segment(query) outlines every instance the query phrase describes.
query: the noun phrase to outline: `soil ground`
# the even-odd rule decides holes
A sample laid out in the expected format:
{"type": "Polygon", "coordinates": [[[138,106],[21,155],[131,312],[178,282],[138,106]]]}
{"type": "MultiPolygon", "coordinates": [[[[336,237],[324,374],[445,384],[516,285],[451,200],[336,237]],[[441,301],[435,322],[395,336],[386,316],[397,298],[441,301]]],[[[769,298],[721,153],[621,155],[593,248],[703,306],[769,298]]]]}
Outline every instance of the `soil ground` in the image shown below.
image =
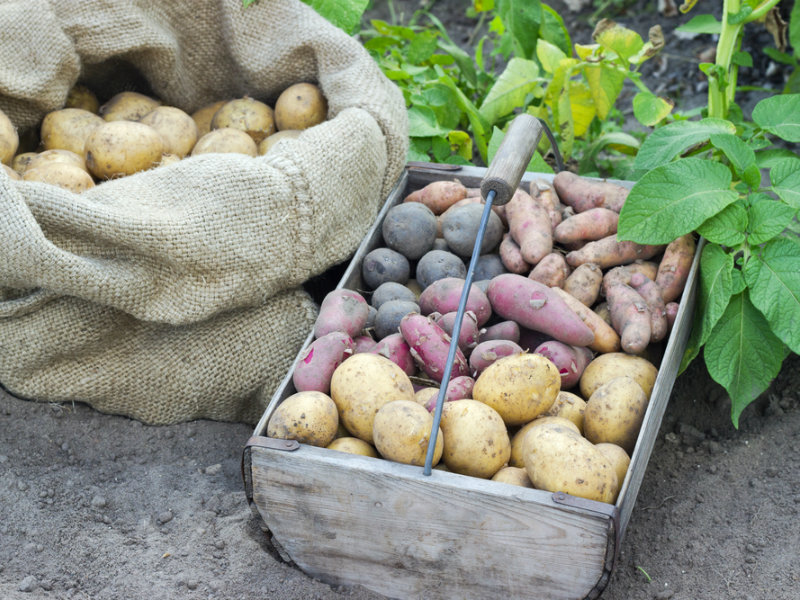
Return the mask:
{"type": "MultiPolygon", "coordinates": [[[[82,404],[46,404],[17,399],[0,390],[0,599],[215,598],[219,599],[270,598],[281,600],[371,600],[379,597],[362,589],[337,589],[315,580],[273,556],[244,496],[239,461],[252,425],[201,421],[154,428],[126,418],[101,414],[82,404]]],[[[739,430],[731,427],[727,394],[709,378],[699,361],[677,379],[623,543],[617,567],[602,597],[606,600],[655,599],[692,600],[795,600],[800,589],[800,568],[796,559],[800,530],[800,404],[800,359],[790,356],[772,387],[742,414],[739,430]]],[[[669,34],[679,20],[661,20],[668,38],[667,65],[658,68],[652,81],[660,77],[666,93],[678,94],[686,106],[704,101],[702,80],[696,76],[697,52],[714,45],[710,38],[680,43],[669,34]]],[[[475,24],[461,20],[463,2],[441,2],[436,10],[447,25],[467,35],[475,24]]],[[[592,27],[563,10],[574,41],[587,41],[592,27]]],[[[631,20],[643,34],[648,27],[640,11],[631,20]]]]}

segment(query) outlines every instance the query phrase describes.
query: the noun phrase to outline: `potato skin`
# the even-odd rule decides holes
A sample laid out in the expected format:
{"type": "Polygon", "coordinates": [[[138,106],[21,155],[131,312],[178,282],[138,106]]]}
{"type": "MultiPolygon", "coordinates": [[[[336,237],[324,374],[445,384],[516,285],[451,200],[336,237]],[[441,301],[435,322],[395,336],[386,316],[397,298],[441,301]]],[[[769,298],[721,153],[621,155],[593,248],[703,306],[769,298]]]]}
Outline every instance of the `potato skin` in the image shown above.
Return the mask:
{"type": "Polygon", "coordinates": [[[41,166],[27,169],[23,177],[24,181],[36,181],[51,184],[76,193],[81,193],[95,186],[95,183],[91,176],[83,169],[73,164],[62,162],[50,162],[41,166]]]}
{"type": "Polygon", "coordinates": [[[129,91],[124,91],[115,95],[99,108],[99,114],[105,121],[110,122],[121,120],[134,121],[138,121],[148,113],[162,104],[160,100],[137,92],[129,91]]]}
{"type": "Polygon", "coordinates": [[[204,106],[192,113],[191,116],[195,123],[198,129],[198,138],[203,136],[211,131],[211,122],[213,117],[220,108],[231,100],[220,100],[204,106]]]}
{"type": "Polygon", "coordinates": [[[416,260],[432,249],[437,233],[437,226],[436,217],[431,210],[421,203],[402,203],[391,208],[387,213],[381,227],[384,242],[386,246],[402,254],[410,260],[416,260]]]}
{"type": "Polygon", "coordinates": [[[510,456],[510,440],[504,423],[498,412],[478,400],[465,399],[445,403],[442,410],[441,427],[444,438],[444,447],[442,459],[449,470],[458,473],[486,479],[490,478],[506,464],[510,456]]]}
{"type": "Polygon", "coordinates": [[[345,436],[334,440],[326,447],[329,449],[368,457],[379,458],[379,454],[373,446],[366,442],[354,437],[345,436]]]}
{"type": "Polygon", "coordinates": [[[11,121],[3,111],[0,111],[0,163],[10,166],[19,146],[19,137],[16,129],[11,121]]]}
{"type": "Polygon", "coordinates": [[[636,381],[626,374],[613,379],[596,389],[588,399],[584,416],[584,435],[592,444],[605,442],[617,444],[630,454],[633,451],[648,404],[648,397],[636,381]]]}
{"type": "Polygon", "coordinates": [[[105,123],[101,116],[85,110],[76,108],[67,108],[51,112],[44,116],[40,130],[40,136],[44,149],[61,149],[68,150],[83,156],[87,139],[94,130],[105,123]]]}
{"type": "Polygon", "coordinates": [[[414,391],[411,381],[401,368],[383,356],[371,353],[355,354],[346,360],[335,370],[331,379],[331,396],[338,408],[341,421],[352,435],[369,443],[373,443],[373,423],[375,415],[382,406],[394,400],[407,400],[414,401],[414,391]]]}
{"type": "Polygon", "coordinates": [[[58,149],[52,149],[43,151],[30,158],[26,166],[25,170],[37,168],[53,162],[57,162],[71,164],[80,168],[88,172],[85,163],[83,156],[68,150],[58,149]]]}
{"type": "Polygon", "coordinates": [[[491,479],[498,482],[530,488],[534,488],[524,468],[508,466],[500,469],[491,479]]]}
{"type": "Polygon", "coordinates": [[[572,422],[564,417],[542,415],[538,417],[520,428],[511,438],[511,454],[509,460],[509,465],[515,467],[524,468],[524,446],[525,438],[530,430],[536,427],[548,424],[554,424],[571,429],[580,434],[580,432],[577,426],[572,422]]]}
{"type": "Polygon", "coordinates": [[[281,93],[276,101],[274,118],[278,130],[303,130],[323,122],[327,117],[327,101],[318,86],[311,83],[301,82],[290,86],[281,93]]]}
{"type": "Polygon", "coordinates": [[[696,244],[693,234],[689,233],[668,244],[660,261],[655,278],[650,276],[662,290],[662,298],[665,304],[677,300],[680,296],[686,283],[696,249],[696,244]]]}
{"type": "Polygon", "coordinates": [[[256,145],[275,132],[275,122],[273,109],[265,103],[249,97],[233,99],[220,107],[213,117],[211,123],[211,129],[231,128],[243,131],[249,135],[256,145]]]}
{"type": "Polygon", "coordinates": [[[3,164],[2,165],[3,169],[10,178],[10,179],[15,180],[21,180],[22,178],[17,171],[16,171],[7,165],[3,164]]]}
{"type": "Polygon", "coordinates": [[[565,418],[575,424],[581,434],[583,434],[584,415],[586,406],[585,400],[576,394],[566,391],[561,391],[550,409],[544,413],[540,419],[546,416],[556,416],[565,418]]]}
{"type": "Polygon", "coordinates": [[[457,181],[434,181],[420,189],[410,193],[405,197],[404,202],[420,202],[429,208],[435,215],[439,215],[443,213],[452,205],[466,197],[467,189],[464,185],[457,181]]]}
{"type": "Polygon", "coordinates": [[[84,153],[87,167],[92,174],[99,179],[110,179],[128,175],[154,167],[160,162],[164,149],[162,138],[154,129],[142,123],[121,120],[106,123],[93,130],[87,138],[84,153]]]}
{"type": "Polygon", "coordinates": [[[631,461],[630,457],[626,451],[618,445],[605,442],[595,444],[596,448],[602,452],[611,463],[615,470],[620,488],[621,488],[627,473],[631,461]]]}
{"type": "Polygon", "coordinates": [[[81,84],[76,84],[69,90],[65,104],[65,108],[79,108],[96,114],[99,110],[99,101],[95,94],[87,87],[81,84]]]}
{"type": "Polygon", "coordinates": [[[353,354],[355,347],[355,342],[348,334],[338,331],[333,331],[314,340],[295,364],[292,376],[292,380],[296,390],[301,391],[317,391],[325,393],[329,392],[333,373],[340,364],[353,354]]]}
{"type": "Polygon", "coordinates": [[[140,122],[150,126],[160,134],[164,141],[164,152],[176,155],[182,158],[189,154],[198,139],[198,128],[191,116],[176,107],[168,106],[160,106],[145,115],[140,122]]]}
{"type": "Polygon", "coordinates": [[[257,156],[257,145],[250,136],[246,133],[237,129],[229,128],[219,128],[211,131],[200,138],[192,149],[191,156],[210,153],[240,153],[253,157],[257,156]]]}
{"type": "Polygon", "coordinates": [[[314,335],[318,338],[334,331],[343,332],[352,337],[356,337],[364,328],[367,321],[369,310],[368,304],[362,295],[355,291],[344,289],[335,289],[328,293],[322,300],[314,327],[314,335]]]}
{"type": "Polygon", "coordinates": [[[265,155],[283,138],[291,139],[297,138],[302,132],[301,130],[292,130],[289,129],[281,131],[277,131],[269,135],[258,143],[257,150],[259,155],[265,155]]]}
{"type": "Polygon", "coordinates": [[[568,171],[560,171],[553,179],[553,185],[560,200],[565,204],[572,207],[576,213],[581,213],[596,207],[603,207],[619,213],[629,193],[628,189],[611,182],[588,179],[568,171]]]}
{"type": "Polygon", "coordinates": [[[544,356],[526,353],[507,356],[499,359],[487,367],[476,380],[473,390],[473,398],[495,409],[507,425],[521,425],[531,421],[548,410],[552,405],[560,391],[561,377],[556,366],[544,356]]]}
{"type": "Polygon", "coordinates": [[[649,399],[652,392],[658,372],[657,368],[645,358],[620,352],[614,352],[599,355],[586,367],[579,383],[580,392],[582,397],[588,399],[594,392],[599,387],[612,379],[621,375],[627,375],[633,378],[638,383],[649,399]]]}
{"type": "Polygon", "coordinates": [[[339,421],[336,405],[328,395],[315,391],[306,391],[293,394],[287,398],[275,409],[267,424],[267,437],[296,440],[302,443],[320,447],[327,447],[333,441],[337,433],[339,421]]]}
{"type": "MultiPolygon", "coordinates": [[[[374,445],[382,457],[400,463],[421,466],[425,464],[433,423],[433,417],[423,406],[412,400],[398,400],[387,403],[379,409],[375,416],[373,424],[373,435],[374,445]]],[[[435,446],[432,465],[437,465],[441,458],[443,449],[443,434],[439,427],[435,446]]]]}

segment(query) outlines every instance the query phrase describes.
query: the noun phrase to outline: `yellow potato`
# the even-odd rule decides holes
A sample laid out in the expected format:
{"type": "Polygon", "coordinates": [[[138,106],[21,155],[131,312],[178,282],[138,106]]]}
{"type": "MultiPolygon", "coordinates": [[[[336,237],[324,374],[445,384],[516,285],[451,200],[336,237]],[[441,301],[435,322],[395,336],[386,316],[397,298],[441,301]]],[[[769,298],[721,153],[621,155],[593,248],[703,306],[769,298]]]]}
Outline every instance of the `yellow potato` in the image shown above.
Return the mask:
{"type": "Polygon", "coordinates": [[[9,118],[4,112],[0,110],[0,163],[10,165],[19,146],[19,139],[18,132],[9,118]]]}
{"type": "Polygon", "coordinates": [[[48,113],[44,118],[40,130],[42,144],[45,149],[61,149],[68,150],[80,155],[84,154],[85,143],[92,131],[106,122],[101,117],[91,112],[77,108],[66,108],[48,113]]]}
{"type": "Polygon", "coordinates": [[[633,451],[649,401],[647,396],[638,383],[631,377],[624,375],[607,382],[594,391],[587,402],[584,418],[584,434],[587,440],[595,444],[605,442],[617,444],[629,453],[633,451]]]}
{"type": "Polygon", "coordinates": [[[201,137],[211,131],[211,122],[213,117],[220,108],[230,100],[221,100],[205,106],[192,113],[191,115],[197,126],[198,130],[198,137],[201,137]]]}
{"type": "Polygon", "coordinates": [[[161,167],[170,165],[182,161],[181,157],[175,154],[164,153],[160,161],[157,166],[161,167]]]}
{"type": "Polygon", "coordinates": [[[615,470],[620,488],[621,488],[627,473],[631,460],[627,452],[618,445],[604,442],[595,444],[595,448],[601,451],[611,463],[615,470]]]}
{"type": "Polygon", "coordinates": [[[10,167],[20,175],[23,175],[25,171],[28,167],[31,161],[35,157],[40,153],[34,152],[25,152],[16,155],[13,159],[10,167]]]}
{"type": "Polygon", "coordinates": [[[20,180],[23,178],[15,170],[7,165],[2,164],[2,167],[6,174],[13,180],[20,180]]]}
{"type": "Polygon", "coordinates": [[[334,439],[338,429],[338,412],[335,404],[329,396],[321,392],[315,391],[304,391],[295,393],[281,402],[270,417],[267,426],[267,436],[272,438],[297,440],[298,442],[320,447],[327,447],[334,439]]]}
{"type": "MultiPolygon", "coordinates": [[[[373,424],[373,439],[375,447],[383,458],[400,463],[421,466],[425,464],[433,423],[433,416],[422,405],[410,400],[396,400],[386,404],[379,409],[375,416],[373,424]]],[[[443,437],[441,428],[439,428],[431,464],[436,465],[441,459],[443,447],[443,437]]]]}
{"type": "Polygon", "coordinates": [[[94,181],[87,171],[73,164],[62,162],[49,162],[35,168],[30,168],[26,170],[23,178],[26,181],[33,181],[46,183],[58,186],[76,193],[80,193],[95,186],[94,181]]]}
{"type": "Polygon", "coordinates": [[[511,450],[511,445],[506,427],[499,413],[488,405],[473,399],[465,399],[445,403],[442,411],[441,428],[444,439],[444,447],[442,459],[450,471],[466,475],[488,479],[508,463],[511,450]]]}
{"type": "Polygon", "coordinates": [[[364,456],[378,458],[379,454],[373,446],[364,441],[354,437],[340,437],[333,440],[327,447],[329,449],[364,456]]]}
{"type": "Polygon", "coordinates": [[[316,85],[309,83],[298,83],[287,88],[281,93],[275,104],[275,120],[278,130],[303,130],[323,122],[327,116],[327,102],[321,91],[316,85]]]}
{"type": "Polygon", "coordinates": [[[525,353],[504,357],[494,362],[481,373],[474,385],[472,397],[495,409],[501,416],[507,425],[519,425],[527,423],[548,410],[554,402],[560,390],[561,378],[557,367],[548,359],[541,355],[525,353]]]}
{"type": "Polygon", "coordinates": [[[432,387],[423,387],[415,393],[414,401],[421,405],[424,406],[428,403],[427,402],[438,397],[439,389],[432,387]]]}
{"type": "Polygon", "coordinates": [[[246,132],[253,140],[257,144],[275,132],[275,125],[273,109],[264,103],[249,97],[245,97],[229,101],[223,105],[214,115],[211,122],[212,129],[229,128],[237,129],[246,132]]]}
{"type": "Polygon", "coordinates": [[[154,167],[160,162],[163,154],[163,142],[161,137],[153,128],[141,123],[124,120],[107,122],[94,130],[87,139],[85,149],[86,164],[90,172],[99,179],[110,179],[128,175],[154,167]]]}
{"type": "Polygon", "coordinates": [[[192,156],[210,153],[239,153],[248,155],[253,157],[257,156],[257,145],[248,134],[240,130],[229,128],[222,128],[211,131],[200,138],[195,145],[191,153],[192,156]]]}
{"type": "Polygon", "coordinates": [[[525,470],[535,488],[552,492],[561,491],[571,495],[603,502],[612,503],[618,492],[619,485],[615,469],[605,455],[590,442],[570,428],[555,424],[533,428],[525,438],[524,453],[525,470]]]}
{"type": "Polygon", "coordinates": [[[125,91],[116,94],[99,108],[99,114],[104,120],[109,122],[121,120],[132,121],[138,121],[147,114],[162,104],[160,100],[151,97],[137,92],[129,91],[125,91]]]}
{"type": "Polygon", "coordinates": [[[76,84],[69,91],[65,104],[65,108],[79,108],[96,114],[99,110],[99,101],[95,94],[88,88],[81,84],[76,84]]]}
{"type": "Polygon", "coordinates": [[[532,428],[546,424],[555,423],[574,430],[577,433],[581,433],[576,425],[571,421],[563,417],[551,416],[540,416],[520,428],[511,438],[511,453],[509,461],[509,465],[515,467],[524,468],[524,441],[527,434],[532,428]]]}
{"type": "Polygon", "coordinates": [[[649,398],[655,383],[658,370],[652,363],[644,358],[620,352],[601,354],[591,361],[582,374],[579,384],[581,395],[584,399],[588,399],[597,388],[616,377],[627,375],[636,380],[649,398]]]}
{"type": "Polygon", "coordinates": [[[31,157],[26,166],[25,170],[33,169],[53,162],[57,162],[71,164],[85,170],[87,170],[83,156],[68,150],[58,149],[46,150],[31,157]]]}
{"type": "Polygon", "coordinates": [[[281,139],[286,138],[292,139],[298,137],[302,132],[299,130],[284,130],[282,131],[278,131],[263,139],[258,145],[258,154],[263,155],[267,154],[271,148],[275,146],[281,139]]]}
{"type": "Polygon", "coordinates": [[[170,106],[159,106],[144,116],[140,121],[156,130],[164,140],[164,153],[177,155],[181,159],[190,153],[198,139],[198,128],[191,116],[178,108],[170,106]]]}
{"type": "Polygon", "coordinates": [[[331,378],[331,396],[338,408],[340,420],[353,436],[373,444],[373,423],[377,412],[386,404],[395,400],[405,400],[414,401],[414,390],[408,375],[397,365],[387,358],[376,354],[360,353],[351,356],[337,367],[331,378]]]}
{"type": "Polygon", "coordinates": [[[515,485],[523,487],[534,488],[524,468],[509,466],[501,469],[491,478],[494,481],[515,485]]]}
{"type": "Polygon", "coordinates": [[[555,401],[548,411],[543,414],[546,416],[558,416],[568,419],[576,425],[580,433],[583,433],[583,429],[584,415],[586,403],[582,398],[573,393],[565,391],[560,391],[555,401]]]}

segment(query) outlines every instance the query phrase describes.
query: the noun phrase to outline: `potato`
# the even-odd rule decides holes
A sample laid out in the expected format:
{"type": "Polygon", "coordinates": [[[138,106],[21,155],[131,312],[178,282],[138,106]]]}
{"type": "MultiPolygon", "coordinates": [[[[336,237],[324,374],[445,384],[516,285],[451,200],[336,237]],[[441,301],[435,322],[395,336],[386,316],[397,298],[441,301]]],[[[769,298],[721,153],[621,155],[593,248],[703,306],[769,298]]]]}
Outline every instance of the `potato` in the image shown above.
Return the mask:
{"type": "Polygon", "coordinates": [[[582,435],[583,431],[584,416],[586,404],[585,400],[576,394],[566,391],[560,391],[555,401],[549,410],[544,413],[544,416],[556,416],[565,418],[575,424],[582,435]]]}
{"type": "Polygon", "coordinates": [[[555,424],[547,424],[532,429],[525,438],[523,457],[526,471],[535,488],[552,492],[562,492],[587,499],[611,503],[618,493],[619,485],[615,469],[605,455],[590,442],[570,428],[555,424]]]}
{"type": "Polygon", "coordinates": [[[382,406],[394,400],[414,400],[414,390],[410,380],[400,367],[387,358],[373,353],[355,354],[346,360],[335,370],[331,379],[331,396],[337,406],[341,421],[352,435],[369,443],[373,443],[373,423],[375,415],[382,406]]]}
{"type": "Polygon", "coordinates": [[[441,427],[444,438],[443,461],[449,470],[461,474],[488,479],[508,463],[510,455],[510,441],[506,427],[499,413],[485,404],[476,400],[464,399],[443,404],[441,427]]]}
{"type": "Polygon", "coordinates": [[[25,171],[55,162],[71,164],[80,168],[88,172],[83,156],[68,150],[58,149],[46,150],[31,157],[26,166],[25,171]]]}
{"type": "Polygon", "coordinates": [[[198,127],[190,115],[178,108],[170,106],[160,106],[145,115],[140,122],[150,126],[160,134],[164,141],[164,152],[177,155],[182,158],[190,153],[198,139],[198,127]]]}
{"type": "Polygon", "coordinates": [[[35,152],[25,152],[16,155],[13,159],[11,163],[11,168],[19,174],[20,176],[24,174],[30,163],[39,153],[35,152]]]}
{"type": "Polygon", "coordinates": [[[303,130],[323,122],[327,116],[327,102],[321,91],[316,85],[309,83],[297,83],[285,89],[278,98],[275,104],[275,122],[278,130],[303,130]]]}
{"type": "Polygon", "coordinates": [[[95,183],[91,176],[83,169],[73,164],[62,162],[50,162],[38,167],[27,169],[23,177],[24,181],[33,181],[46,183],[58,186],[76,193],[80,193],[95,186],[95,183]]]}
{"type": "Polygon", "coordinates": [[[422,256],[417,262],[415,275],[416,279],[423,290],[436,281],[451,277],[465,279],[467,272],[467,267],[462,259],[451,252],[434,248],[422,256]]]}
{"type": "Polygon", "coordinates": [[[265,103],[249,97],[244,97],[226,102],[214,115],[211,122],[212,129],[231,128],[243,131],[249,135],[253,140],[257,144],[275,132],[275,123],[273,109],[265,103]]]}
{"type": "Polygon", "coordinates": [[[439,215],[443,213],[457,202],[466,198],[467,188],[458,181],[434,181],[420,189],[412,192],[405,197],[403,203],[415,202],[422,203],[432,211],[435,215],[439,215]]]}
{"type": "Polygon", "coordinates": [[[419,313],[419,306],[416,302],[401,300],[390,300],[382,304],[377,312],[374,328],[374,334],[380,340],[398,332],[402,319],[407,315],[413,313],[419,313]]]}
{"type": "Polygon", "coordinates": [[[99,108],[98,113],[105,121],[109,122],[121,120],[132,121],[138,121],[147,114],[162,104],[160,100],[151,97],[134,91],[124,91],[115,95],[99,108]]]}
{"type": "Polygon", "coordinates": [[[17,171],[16,171],[7,165],[2,164],[3,169],[9,177],[13,180],[21,180],[22,178],[17,171]]]}
{"type": "Polygon", "coordinates": [[[509,466],[524,468],[524,441],[529,431],[535,427],[541,426],[547,424],[556,424],[573,430],[578,433],[580,432],[577,426],[572,422],[563,417],[551,416],[540,416],[518,429],[511,438],[511,454],[509,460],[509,466]]]}
{"type": "Polygon", "coordinates": [[[370,300],[370,304],[377,309],[380,309],[381,305],[388,301],[397,300],[412,302],[417,302],[418,296],[406,285],[395,282],[387,281],[376,288],[373,292],[370,300]]]}
{"type": "Polygon", "coordinates": [[[624,449],[615,444],[602,442],[604,443],[595,444],[595,448],[601,451],[611,463],[615,470],[620,488],[622,487],[625,478],[631,461],[630,457],[624,449]]]}
{"type": "Polygon", "coordinates": [[[258,143],[258,147],[257,150],[259,155],[265,155],[282,139],[293,139],[298,137],[303,131],[289,129],[288,130],[278,131],[266,137],[258,143]]]}
{"type": "MultiPolygon", "coordinates": [[[[452,207],[443,214],[442,223],[442,234],[449,247],[456,255],[468,258],[472,255],[480,226],[484,209],[484,204],[467,204],[452,207]]],[[[498,246],[503,236],[503,225],[501,220],[494,212],[490,212],[484,231],[480,249],[481,254],[489,253],[498,246]]]]}
{"type": "Polygon", "coordinates": [[[219,128],[212,131],[202,136],[197,142],[191,152],[191,156],[209,153],[239,153],[248,155],[253,157],[257,156],[257,145],[250,136],[246,133],[237,129],[229,128],[219,128]]]}
{"type": "Polygon", "coordinates": [[[437,233],[437,226],[436,217],[431,210],[421,203],[401,203],[391,208],[387,213],[382,224],[382,236],[386,246],[400,253],[410,260],[417,260],[432,249],[437,233]]]}
{"type": "Polygon", "coordinates": [[[610,380],[596,389],[588,399],[584,415],[584,437],[594,444],[605,442],[620,445],[628,454],[633,451],[648,404],[648,397],[637,382],[631,376],[623,375],[610,380]]]}
{"type": "Polygon", "coordinates": [[[40,136],[44,149],[61,149],[68,150],[83,156],[86,141],[91,133],[106,122],[99,116],[86,110],[75,108],[67,108],[51,112],[44,116],[40,130],[40,136]]]}
{"type": "Polygon", "coordinates": [[[410,279],[410,264],[407,258],[401,254],[389,248],[376,248],[368,253],[364,258],[361,265],[362,277],[366,285],[373,290],[388,281],[404,284],[410,279]]]}
{"type": "Polygon", "coordinates": [[[231,100],[221,100],[202,107],[191,114],[191,116],[198,128],[198,138],[203,136],[211,131],[211,122],[213,117],[220,108],[231,100]]]}
{"type": "Polygon", "coordinates": [[[614,378],[626,374],[636,380],[649,398],[655,383],[658,370],[651,362],[644,358],[620,352],[614,352],[599,355],[586,367],[579,383],[580,393],[583,398],[588,399],[597,388],[614,378]]]}
{"type": "Polygon", "coordinates": [[[11,121],[3,111],[0,111],[0,163],[10,165],[15,154],[19,146],[19,137],[16,129],[11,121]]]}
{"type": "Polygon", "coordinates": [[[126,120],[120,120],[106,123],[92,131],[86,141],[85,152],[86,165],[91,173],[99,179],[110,179],[128,175],[151,168],[160,162],[164,151],[163,140],[157,131],[145,124],[126,120]]]}
{"type": "Polygon", "coordinates": [[[561,377],[556,366],[544,356],[524,353],[507,356],[499,359],[487,367],[479,376],[473,389],[473,398],[486,404],[496,410],[507,425],[521,425],[531,421],[548,410],[554,402],[560,390],[561,377]]]}
{"type": "MultiPolygon", "coordinates": [[[[412,400],[396,400],[386,404],[379,409],[375,416],[373,424],[373,435],[374,445],[382,457],[399,463],[421,466],[425,464],[433,423],[433,417],[426,408],[412,400]]],[[[441,428],[439,428],[431,464],[436,465],[441,459],[443,448],[443,437],[441,428]]]]}
{"type": "Polygon", "coordinates": [[[533,486],[524,468],[508,466],[510,467],[504,467],[494,475],[491,479],[498,482],[525,487],[532,488],[533,486]]]}
{"type": "Polygon", "coordinates": [[[378,458],[379,454],[373,446],[364,441],[354,437],[340,437],[332,441],[327,447],[329,449],[364,456],[378,458]]]}
{"type": "MultiPolygon", "coordinates": [[[[408,375],[413,375],[417,373],[416,363],[411,353],[410,347],[401,334],[398,331],[383,338],[376,343],[373,340],[373,345],[366,351],[384,356],[397,365],[408,375]]],[[[371,340],[371,336],[365,336],[371,340]]]]}
{"type": "Polygon", "coordinates": [[[81,84],[76,84],[69,90],[65,104],[65,108],[79,108],[97,114],[99,110],[99,102],[97,96],[88,88],[81,84]]]}
{"type": "Polygon", "coordinates": [[[181,157],[175,154],[167,153],[163,153],[162,157],[157,166],[162,167],[171,165],[181,161],[182,159],[181,157]]]}
{"type": "Polygon", "coordinates": [[[296,440],[301,443],[322,447],[326,447],[334,440],[338,430],[339,420],[336,405],[328,395],[315,391],[306,391],[293,394],[281,402],[270,417],[267,426],[267,437],[296,440]]]}

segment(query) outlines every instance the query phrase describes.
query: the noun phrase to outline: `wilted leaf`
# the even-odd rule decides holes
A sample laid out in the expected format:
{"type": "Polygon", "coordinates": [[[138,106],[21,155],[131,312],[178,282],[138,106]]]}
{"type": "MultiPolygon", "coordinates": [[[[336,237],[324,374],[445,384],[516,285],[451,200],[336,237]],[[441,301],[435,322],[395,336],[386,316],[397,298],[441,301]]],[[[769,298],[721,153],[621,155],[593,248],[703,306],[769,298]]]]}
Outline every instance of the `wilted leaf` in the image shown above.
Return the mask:
{"type": "Polygon", "coordinates": [[[597,110],[597,114],[600,119],[606,119],[609,113],[621,91],[625,81],[625,74],[612,67],[602,63],[584,66],[583,72],[589,86],[597,110]]]}
{"type": "Polygon", "coordinates": [[[634,31],[626,28],[608,19],[602,19],[596,26],[592,36],[593,40],[602,46],[611,50],[626,61],[640,51],[644,44],[640,35],[634,31]]]}

